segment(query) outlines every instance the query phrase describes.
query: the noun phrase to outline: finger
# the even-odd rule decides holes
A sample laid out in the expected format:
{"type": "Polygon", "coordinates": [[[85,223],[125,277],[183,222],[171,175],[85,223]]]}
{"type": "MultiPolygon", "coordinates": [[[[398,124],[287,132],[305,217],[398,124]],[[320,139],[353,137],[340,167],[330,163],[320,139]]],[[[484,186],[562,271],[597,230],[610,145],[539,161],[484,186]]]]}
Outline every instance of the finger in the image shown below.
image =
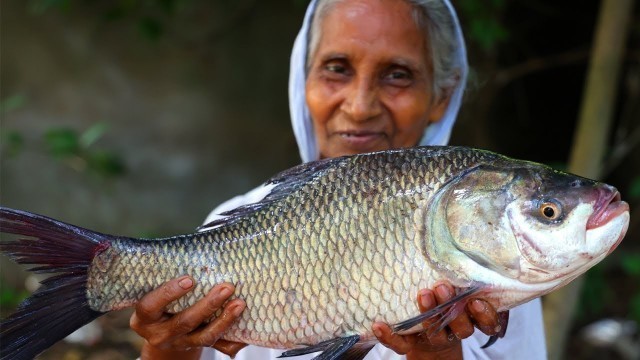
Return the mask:
{"type": "MultiPolygon", "coordinates": [[[[473,325],[469,317],[465,311],[461,311],[459,315],[450,322],[448,326],[452,333],[459,339],[463,339],[469,337],[473,333],[474,329],[473,325]]],[[[449,283],[443,283],[435,287],[435,297],[438,304],[442,304],[449,300],[455,296],[455,290],[449,283]]]]}
{"type": "Polygon", "coordinates": [[[160,320],[163,316],[167,305],[188,293],[193,288],[194,282],[192,278],[188,276],[183,276],[169,281],[165,283],[158,288],[145,295],[137,304],[135,308],[135,316],[137,321],[144,323],[151,323],[160,320]]]}
{"type": "MultiPolygon", "coordinates": [[[[425,341],[436,347],[446,346],[449,342],[448,335],[446,328],[436,332],[438,320],[438,316],[426,320],[422,323],[425,333],[421,335],[420,341],[425,341]]],[[[428,289],[424,289],[419,292],[418,299],[418,305],[421,312],[425,312],[434,308],[438,305],[435,298],[433,291],[428,289]]]]}
{"type": "Polygon", "coordinates": [[[232,358],[234,358],[240,350],[247,346],[247,344],[243,343],[224,340],[219,340],[215,342],[213,347],[217,350],[227,355],[232,358]]]}
{"type": "Polygon", "coordinates": [[[171,319],[172,333],[176,335],[186,334],[192,331],[198,327],[204,322],[209,319],[222,307],[224,303],[233,293],[235,289],[233,285],[229,283],[222,283],[213,287],[205,297],[192,306],[184,310],[176,315],[171,319]]]}
{"type": "Polygon", "coordinates": [[[416,342],[416,336],[403,336],[392,332],[391,328],[386,324],[381,322],[377,322],[373,324],[373,331],[375,335],[382,344],[387,347],[391,349],[397,353],[401,355],[407,354],[414,346],[416,342]]]}
{"type": "Polygon", "coordinates": [[[228,329],[238,318],[246,306],[245,302],[240,299],[234,299],[224,306],[222,313],[201,330],[195,332],[186,339],[188,345],[205,346],[211,346],[215,344],[228,329]]]}
{"type": "Polygon", "coordinates": [[[467,310],[474,321],[476,326],[480,330],[487,335],[494,335],[500,332],[501,328],[497,311],[490,304],[483,300],[479,299],[473,299],[467,306],[467,310]]]}

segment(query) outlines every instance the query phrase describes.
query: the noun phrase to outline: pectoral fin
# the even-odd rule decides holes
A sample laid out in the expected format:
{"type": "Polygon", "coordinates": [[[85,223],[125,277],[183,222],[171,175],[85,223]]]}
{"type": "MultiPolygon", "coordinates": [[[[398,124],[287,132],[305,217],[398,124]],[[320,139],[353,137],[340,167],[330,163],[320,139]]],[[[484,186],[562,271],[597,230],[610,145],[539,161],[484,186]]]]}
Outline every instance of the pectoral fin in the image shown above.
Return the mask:
{"type": "Polygon", "coordinates": [[[368,344],[358,343],[360,340],[360,335],[358,335],[336,338],[303,348],[290,350],[283,353],[279,358],[293,357],[321,351],[323,352],[312,360],[362,360],[375,344],[371,343],[366,343],[368,344]]]}
{"type": "Polygon", "coordinates": [[[437,332],[443,329],[462,312],[465,311],[465,307],[468,300],[473,297],[478,295],[482,288],[479,286],[474,286],[464,290],[448,301],[438,306],[415,317],[394,325],[392,330],[395,332],[400,332],[408,330],[420,324],[426,320],[436,318],[436,320],[429,331],[437,332]]]}

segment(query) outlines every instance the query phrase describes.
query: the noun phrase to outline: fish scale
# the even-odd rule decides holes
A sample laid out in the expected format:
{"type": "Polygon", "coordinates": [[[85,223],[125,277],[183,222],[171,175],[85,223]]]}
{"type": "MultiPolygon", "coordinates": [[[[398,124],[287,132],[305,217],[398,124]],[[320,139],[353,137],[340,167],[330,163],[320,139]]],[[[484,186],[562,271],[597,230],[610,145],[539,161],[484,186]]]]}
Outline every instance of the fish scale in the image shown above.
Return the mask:
{"type": "MultiPolygon", "coordinates": [[[[238,286],[235,296],[245,299],[247,307],[240,320],[225,335],[225,339],[241,341],[247,337],[263,346],[282,347],[327,340],[345,332],[361,333],[368,332],[373,322],[380,319],[379,314],[385,313],[385,321],[399,321],[414,315],[415,308],[388,306],[401,303],[406,297],[428,283],[429,270],[406,271],[406,263],[419,264],[412,227],[409,203],[416,204],[428,198],[422,184],[435,180],[436,174],[427,174],[425,162],[415,163],[407,154],[393,153],[383,158],[357,157],[350,159],[354,163],[338,167],[302,187],[293,195],[262,209],[252,217],[196,235],[196,241],[185,238],[168,241],[173,245],[154,256],[150,251],[123,251],[123,248],[134,248],[134,244],[123,244],[122,248],[115,246],[106,251],[119,252],[121,260],[107,271],[111,273],[127,272],[133,274],[139,271],[132,263],[142,264],[157,261],[156,272],[161,271],[162,276],[138,285],[139,278],[131,276],[129,282],[112,284],[126,289],[114,289],[113,296],[103,297],[103,304],[91,304],[95,309],[104,310],[129,302],[163,283],[167,279],[187,273],[193,274],[198,284],[192,295],[181,299],[168,309],[175,312],[195,303],[208,290],[219,282],[230,281],[238,286]],[[279,319],[266,318],[270,307],[283,315],[279,319]],[[337,294],[336,285],[348,288],[347,294],[337,294]],[[196,258],[200,258],[198,271],[190,271],[196,258]],[[405,190],[410,190],[411,196],[394,197],[405,190]],[[302,313],[307,314],[306,323],[299,320],[302,313]],[[206,261],[214,258],[217,268],[206,261]],[[167,256],[176,252],[187,256],[167,256]],[[173,260],[167,264],[161,258],[173,260]],[[363,179],[361,173],[370,174],[363,179]],[[131,288],[139,289],[131,294],[131,288]],[[408,279],[421,280],[415,283],[408,279]]],[[[437,164],[443,171],[437,180],[442,181],[452,175],[451,167],[444,166],[445,158],[437,164]]]]}
{"type": "MultiPolygon", "coordinates": [[[[511,159],[487,151],[460,147],[419,147],[323,160],[294,167],[269,180],[270,192],[263,200],[224,213],[224,218],[205,226],[201,232],[162,239],[134,239],[100,234],[33,214],[0,207],[1,230],[36,238],[0,244],[1,250],[23,263],[45,264],[43,269],[63,267],[59,260],[46,261],[46,253],[59,248],[76,250],[62,276],[45,283],[45,291],[71,296],[69,303],[78,302],[81,317],[55,327],[66,334],[105,312],[129,306],[170,279],[189,274],[197,281],[194,289],[168,306],[166,311],[176,313],[198,302],[217,284],[228,281],[236,285],[233,297],[244,299],[247,308],[224,334],[223,339],[276,348],[312,347],[288,355],[324,350],[333,359],[354,346],[358,354],[367,353],[374,321],[388,322],[399,332],[416,332],[424,319],[433,319],[441,328],[463,310],[466,300],[479,295],[501,312],[567,283],[603,258],[623,237],[629,222],[628,205],[621,200],[613,187],[550,169],[542,165],[511,159]],[[414,299],[420,289],[431,288],[441,279],[450,282],[460,292],[452,302],[420,315],[414,299]],[[545,204],[556,206],[561,216],[553,220],[543,218],[545,204]],[[73,286],[59,285],[56,279],[69,282],[73,286]],[[590,229],[588,224],[598,224],[601,228],[590,229]]],[[[3,360],[19,354],[35,355],[46,346],[27,351],[25,338],[50,337],[55,343],[60,335],[40,334],[37,321],[30,322],[30,314],[41,316],[50,305],[42,295],[1,325],[3,340],[8,338],[9,347],[1,346],[3,360]]],[[[69,311],[60,304],[57,312],[69,311]]]]}

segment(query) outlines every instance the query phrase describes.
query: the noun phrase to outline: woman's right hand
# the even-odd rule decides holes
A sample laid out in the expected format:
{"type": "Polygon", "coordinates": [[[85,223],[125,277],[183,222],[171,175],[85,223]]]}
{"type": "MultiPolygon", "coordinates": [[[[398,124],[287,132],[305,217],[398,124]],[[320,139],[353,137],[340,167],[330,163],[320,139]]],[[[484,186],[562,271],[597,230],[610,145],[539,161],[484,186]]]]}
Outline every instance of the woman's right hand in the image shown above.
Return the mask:
{"type": "Polygon", "coordinates": [[[218,284],[202,299],[192,306],[176,314],[169,314],[165,312],[167,306],[193,289],[195,280],[188,276],[183,276],[169,281],[146,295],[136,304],[135,310],[130,320],[130,327],[146,340],[141,353],[142,359],[183,358],[189,358],[198,359],[202,347],[212,347],[232,357],[247,344],[223,340],[219,339],[224,333],[239,317],[246,305],[242,299],[234,299],[223,305],[236,289],[229,283],[218,284]],[[222,314],[206,323],[220,308],[224,308],[222,314]]]}

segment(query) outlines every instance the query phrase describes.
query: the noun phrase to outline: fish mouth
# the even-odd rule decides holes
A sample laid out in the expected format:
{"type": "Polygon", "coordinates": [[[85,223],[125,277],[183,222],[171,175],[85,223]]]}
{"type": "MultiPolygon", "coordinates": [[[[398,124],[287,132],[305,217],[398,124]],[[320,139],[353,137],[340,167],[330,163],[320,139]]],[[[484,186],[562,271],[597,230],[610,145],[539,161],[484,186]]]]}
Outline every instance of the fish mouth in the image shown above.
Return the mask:
{"type": "Polygon", "coordinates": [[[589,230],[597,228],[606,224],[610,221],[622,214],[629,211],[629,204],[621,200],[621,194],[614,188],[602,190],[600,191],[605,193],[601,194],[594,207],[596,210],[590,217],[587,223],[586,229],[589,230]]]}

